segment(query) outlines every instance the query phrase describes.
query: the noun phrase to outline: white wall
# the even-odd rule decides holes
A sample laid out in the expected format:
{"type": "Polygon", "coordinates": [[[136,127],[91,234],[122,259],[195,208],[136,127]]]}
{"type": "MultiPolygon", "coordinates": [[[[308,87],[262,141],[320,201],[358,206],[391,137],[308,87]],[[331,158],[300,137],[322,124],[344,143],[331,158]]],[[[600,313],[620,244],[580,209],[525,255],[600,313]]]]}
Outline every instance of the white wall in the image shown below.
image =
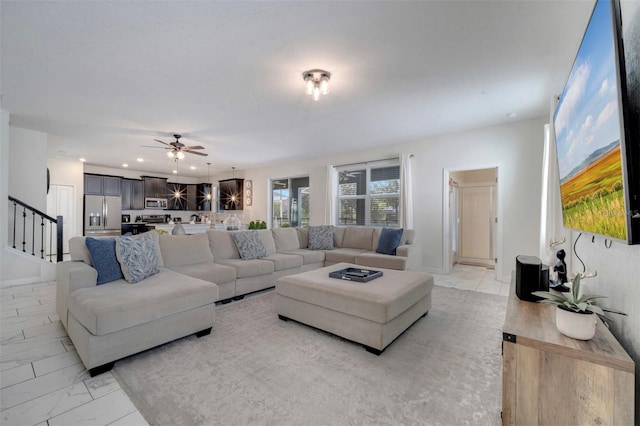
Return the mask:
{"type": "MultiPolygon", "coordinates": [[[[423,265],[429,271],[443,271],[443,169],[459,170],[499,167],[499,218],[502,232],[499,236],[499,275],[508,280],[515,264],[515,257],[520,254],[536,254],[538,250],[538,234],[540,211],[540,173],[542,161],[544,120],[536,119],[460,133],[438,136],[424,140],[387,146],[379,148],[304,161],[292,161],[267,167],[236,172],[236,176],[254,180],[254,205],[249,208],[252,219],[267,219],[267,208],[270,178],[309,175],[311,190],[311,212],[310,223],[315,226],[324,222],[324,204],[326,166],[388,158],[404,153],[413,154],[413,176],[415,228],[422,247],[423,265]]],[[[215,180],[231,177],[226,175],[215,175],[215,180]]]]}
{"type": "MultiPolygon", "coordinates": [[[[50,173],[50,183],[60,185],[70,185],[74,187],[75,191],[75,201],[76,205],[75,214],[76,220],[74,226],[74,235],[83,235],[82,223],[83,217],[83,194],[84,190],[83,163],[77,160],[58,158],[48,158],[47,163],[50,173]]],[[[65,236],[65,239],[69,237],[65,236]]]]}
{"type": "MultiPolygon", "coordinates": [[[[597,276],[581,281],[585,293],[602,295],[608,297],[600,304],[625,312],[627,316],[611,314],[607,316],[613,320],[612,331],[635,362],[636,366],[635,394],[636,419],[640,419],[640,266],[640,245],[628,245],[616,242],[611,243],[610,248],[606,248],[604,236],[595,236],[592,243],[592,235],[583,233],[576,245],[576,252],[585,264],[588,271],[597,271],[597,276]]],[[[569,247],[567,253],[572,255],[572,273],[579,273],[583,271],[581,264],[569,247]]],[[[572,231],[572,244],[577,239],[579,232],[572,231]]]]}
{"type": "Polygon", "coordinates": [[[46,211],[46,178],[47,156],[47,135],[43,133],[14,127],[10,127],[9,132],[10,143],[9,150],[10,165],[9,170],[9,194],[42,211],[46,211]]]}
{"type": "MultiPolygon", "coordinates": [[[[3,150],[8,152],[8,162],[2,162],[3,174],[8,173],[7,184],[7,193],[12,196],[43,212],[46,212],[46,199],[47,135],[43,133],[9,126],[8,131],[3,130],[3,150]],[[8,132],[8,137],[5,141],[4,132],[8,132]]],[[[15,284],[47,280],[52,279],[50,264],[44,265],[33,261],[30,255],[16,254],[5,250],[4,247],[9,239],[5,239],[2,243],[2,267],[0,279],[4,283],[15,284]]],[[[31,241],[31,217],[28,217],[26,229],[27,241],[31,241]]],[[[11,207],[6,223],[13,229],[13,211],[11,207]]],[[[36,234],[35,242],[40,241],[40,237],[36,234]]],[[[37,225],[35,233],[39,234],[40,230],[37,225]]],[[[15,238],[22,240],[22,231],[20,235],[15,238]]],[[[18,225],[18,229],[22,230],[22,225],[18,225]]]]}
{"type": "MultiPolygon", "coordinates": [[[[0,208],[0,247],[3,248],[8,240],[8,205],[8,200],[9,158],[9,113],[0,108],[0,197],[2,200],[2,208],[0,208]]],[[[3,271],[5,260],[4,249],[0,249],[0,263],[3,271]]],[[[0,275],[0,280],[3,279],[0,275]]]]}

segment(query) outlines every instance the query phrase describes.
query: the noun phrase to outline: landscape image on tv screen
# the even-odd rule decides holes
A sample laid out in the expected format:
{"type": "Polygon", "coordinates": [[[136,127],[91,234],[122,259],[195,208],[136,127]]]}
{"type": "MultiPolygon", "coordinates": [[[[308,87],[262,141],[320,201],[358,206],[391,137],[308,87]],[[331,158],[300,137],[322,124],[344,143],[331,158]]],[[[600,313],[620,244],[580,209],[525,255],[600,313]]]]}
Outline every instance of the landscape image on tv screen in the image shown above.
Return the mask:
{"type": "Polygon", "coordinates": [[[556,138],[564,227],[603,235],[627,241],[627,229],[621,149],[621,121],[619,107],[618,65],[614,41],[614,32],[611,0],[599,0],[596,5],[565,87],[554,115],[554,125],[556,138]]]}

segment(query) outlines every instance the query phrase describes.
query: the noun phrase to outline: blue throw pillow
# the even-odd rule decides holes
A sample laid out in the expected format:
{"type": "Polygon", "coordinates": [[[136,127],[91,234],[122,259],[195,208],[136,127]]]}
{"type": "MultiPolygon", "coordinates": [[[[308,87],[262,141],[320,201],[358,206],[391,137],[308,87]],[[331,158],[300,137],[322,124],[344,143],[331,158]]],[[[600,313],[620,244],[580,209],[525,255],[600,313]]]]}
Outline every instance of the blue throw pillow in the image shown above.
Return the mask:
{"type": "Polygon", "coordinates": [[[402,238],[403,232],[403,228],[396,229],[384,227],[381,232],[377,249],[376,250],[377,253],[392,255],[396,255],[396,250],[400,243],[402,238]]]}
{"type": "Polygon", "coordinates": [[[85,243],[90,255],[92,263],[98,274],[97,285],[99,285],[123,278],[120,266],[116,256],[115,247],[115,238],[99,238],[86,237],[85,243]]]}
{"type": "Polygon", "coordinates": [[[243,260],[248,260],[259,259],[267,256],[267,252],[256,230],[252,230],[250,231],[242,231],[232,232],[232,237],[238,249],[240,255],[243,260]]]}

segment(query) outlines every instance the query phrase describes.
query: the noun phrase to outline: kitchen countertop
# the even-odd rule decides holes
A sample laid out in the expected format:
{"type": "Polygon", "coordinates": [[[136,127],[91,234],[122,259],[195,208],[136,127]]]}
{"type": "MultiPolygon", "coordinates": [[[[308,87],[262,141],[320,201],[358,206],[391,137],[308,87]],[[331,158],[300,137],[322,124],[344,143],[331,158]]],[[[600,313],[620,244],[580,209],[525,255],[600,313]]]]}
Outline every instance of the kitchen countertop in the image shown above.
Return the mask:
{"type": "MultiPolygon", "coordinates": [[[[187,222],[183,222],[182,225],[184,229],[187,234],[203,233],[210,229],[212,224],[210,223],[196,223],[192,224],[187,222]]],[[[148,224],[155,226],[155,229],[161,229],[171,233],[174,227],[177,223],[175,224],[148,224]]]]}

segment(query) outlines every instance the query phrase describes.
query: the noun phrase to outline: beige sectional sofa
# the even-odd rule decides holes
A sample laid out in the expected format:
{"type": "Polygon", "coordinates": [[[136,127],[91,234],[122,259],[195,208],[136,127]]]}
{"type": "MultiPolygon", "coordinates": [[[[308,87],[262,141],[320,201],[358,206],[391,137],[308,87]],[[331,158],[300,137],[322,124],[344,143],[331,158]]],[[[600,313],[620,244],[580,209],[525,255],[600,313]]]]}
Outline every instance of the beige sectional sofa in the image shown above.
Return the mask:
{"type": "Polygon", "coordinates": [[[419,268],[420,255],[412,230],[405,230],[396,256],[375,253],[381,229],[370,227],[335,227],[334,232],[334,250],[312,250],[308,248],[308,230],[303,228],[286,228],[257,231],[267,253],[266,257],[243,261],[230,231],[210,230],[205,233],[190,235],[160,235],[150,232],[157,244],[157,255],[160,272],[133,285],[121,279],[97,286],[97,273],[93,266],[83,237],[75,237],[70,240],[71,261],[59,262],[57,274],[57,312],[86,367],[94,374],[109,370],[116,360],[193,333],[203,335],[210,331],[213,323],[215,301],[226,302],[250,293],[275,286],[278,278],[342,262],[346,262],[371,267],[403,270],[419,268]]]}

